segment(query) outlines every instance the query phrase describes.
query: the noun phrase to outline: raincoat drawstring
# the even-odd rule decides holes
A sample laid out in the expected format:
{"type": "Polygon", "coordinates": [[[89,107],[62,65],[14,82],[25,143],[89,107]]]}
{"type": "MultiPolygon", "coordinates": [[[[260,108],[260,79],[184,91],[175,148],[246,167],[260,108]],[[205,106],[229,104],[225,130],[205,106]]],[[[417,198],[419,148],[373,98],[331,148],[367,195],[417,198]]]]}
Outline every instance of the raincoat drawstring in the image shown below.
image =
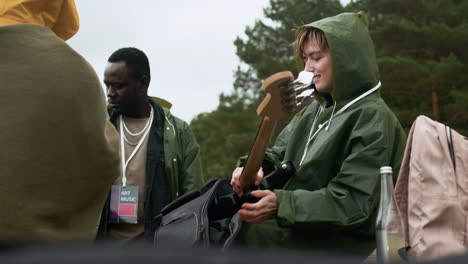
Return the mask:
{"type": "Polygon", "coordinates": [[[328,123],[326,129],[324,130],[328,131],[330,125],[333,118],[334,113],[336,106],[336,101],[335,99],[334,104],[332,111],[331,116],[327,123],[328,123]]]}
{"type": "MultiPolygon", "coordinates": [[[[314,128],[315,122],[318,116],[322,111],[322,108],[319,109],[320,113],[315,116],[313,125],[310,132],[301,160],[299,164],[300,167],[305,160],[306,156],[309,146],[312,141],[317,135],[321,129],[326,123],[327,125],[325,130],[327,131],[334,115],[334,111],[336,106],[336,100],[335,102],[330,119],[326,121],[326,122],[319,125],[316,131],[312,134],[312,132],[314,128]]],[[[381,84],[379,80],[378,84],[371,89],[362,94],[341,108],[341,109],[335,114],[338,115],[342,113],[346,110],[352,105],[358,101],[372,93],[380,88],[381,84]]]]}

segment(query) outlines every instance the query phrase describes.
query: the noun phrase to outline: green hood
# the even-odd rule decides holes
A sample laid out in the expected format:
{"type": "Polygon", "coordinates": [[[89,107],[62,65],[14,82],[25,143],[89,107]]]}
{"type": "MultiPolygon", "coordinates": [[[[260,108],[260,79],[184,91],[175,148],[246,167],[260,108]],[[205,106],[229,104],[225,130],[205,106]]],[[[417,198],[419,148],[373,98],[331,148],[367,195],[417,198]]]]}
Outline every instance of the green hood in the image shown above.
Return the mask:
{"type": "Polygon", "coordinates": [[[334,92],[333,96],[337,102],[338,107],[356,97],[375,86],[378,82],[379,78],[379,73],[375,57],[374,46],[369,34],[367,18],[363,12],[357,13],[344,13],[333,17],[329,17],[306,25],[300,28],[299,32],[306,28],[313,27],[324,31],[331,52],[333,71],[334,92]]]}

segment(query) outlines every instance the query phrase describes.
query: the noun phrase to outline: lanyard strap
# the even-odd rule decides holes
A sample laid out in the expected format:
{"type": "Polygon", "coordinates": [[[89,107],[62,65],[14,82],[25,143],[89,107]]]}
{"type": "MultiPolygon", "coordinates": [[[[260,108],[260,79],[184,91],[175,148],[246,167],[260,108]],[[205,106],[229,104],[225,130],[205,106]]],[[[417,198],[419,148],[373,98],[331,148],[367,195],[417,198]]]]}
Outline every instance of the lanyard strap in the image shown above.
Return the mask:
{"type": "MultiPolygon", "coordinates": [[[[381,83],[379,80],[378,84],[371,89],[362,94],[351,101],[341,108],[335,115],[336,116],[337,116],[342,113],[352,105],[358,101],[372,93],[377,90],[381,87],[381,83]]],[[[331,120],[327,120],[327,121],[319,125],[318,128],[312,136],[309,136],[309,138],[306,144],[302,158],[299,164],[299,166],[301,166],[305,159],[306,153],[311,142],[317,135],[321,128],[325,126],[331,120]]],[[[314,128],[314,127],[317,116],[316,116],[312,127],[310,133],[311,135],[314,128]]]]}
{"type": "Polygon", "coordinates": [[[120,131],[120,135],[121,153],[122,175],[122,186],[125,187],[126,185],[127,180],[126,175],[126,169],[129,163],[135,155],[145,140],[145,139],[149,133],[151,125],[153,121],[153,117],[154,115],[152,106],[149,107],[151,107],[150,116],[145,127],[145,131],[143,135],[138,142],[137,146],[135,148],[127,160],[125,162],[125,157],[124,136],[125,138],[124,132],[125,134],[123,127],[123,119],[121,114],[120,117],[120,125],[119,123],[120,131]]]}

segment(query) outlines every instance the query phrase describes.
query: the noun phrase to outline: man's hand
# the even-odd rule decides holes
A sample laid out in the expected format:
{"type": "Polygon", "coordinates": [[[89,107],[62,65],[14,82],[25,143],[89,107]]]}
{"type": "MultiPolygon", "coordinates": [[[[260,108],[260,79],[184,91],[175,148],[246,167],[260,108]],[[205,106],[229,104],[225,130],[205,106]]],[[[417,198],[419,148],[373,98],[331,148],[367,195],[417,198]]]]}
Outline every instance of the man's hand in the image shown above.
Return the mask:
{"type": "Polygon", "coordinates": [[[278,208],[277,198],[275,193],[269,190],[257,190],[251,192],[251,195],[261,199],[255,203],[244,203],[238,213],[240,217],[244,222],[253,224],[262,222],[266,220],[274,218],[277,214],[278,208]]]}
{"type": "MultiPolygon", "coordinates": [[[[242,172],[243,168],[244,167],[238,167],[233,171],[231,181],[230,183],[233,188],[234,192],[236,192],[236,194],[240,196],[243,195],[243,189],[240,184],[240,176],[242,172]]],[[[262,168],[261,167],[257,173],[254,184],[257,185],[258,185],[262,182],[264,175],[262,168]]]]}

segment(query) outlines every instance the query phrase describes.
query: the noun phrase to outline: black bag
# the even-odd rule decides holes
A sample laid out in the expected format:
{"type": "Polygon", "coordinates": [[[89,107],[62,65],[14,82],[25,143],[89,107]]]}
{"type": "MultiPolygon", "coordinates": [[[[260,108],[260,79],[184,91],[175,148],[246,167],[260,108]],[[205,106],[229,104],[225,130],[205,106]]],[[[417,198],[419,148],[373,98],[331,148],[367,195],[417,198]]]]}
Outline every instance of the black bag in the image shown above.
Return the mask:
{"type": "MultiPolygon", "coordinates": [[[[209,182],[199,191],[192,191],[180,197],[172,202],[162,209],[160,215],[157,216],[156,223],[157,228],[154,237],[154,247],[168,247],[189,248],[193,247],[210,248],[227,248],[233,245],[242,226],[242,222],[237,213],[241,206],[245,202],[255,202],[259,199],[249,195],[248,191],[241,197],[237,196],[233,191],[229,181],[221,179],[214,179],[209,182]]],[[[253,189],[277,189],[282,187],[295,171],[294,165],[288,161],[284,161],[278,170],[265,177],[260,186],[253,189]]]]}
{"type": "Polygon", "coordinates": [[[236,199],[237,195],[234,194],[228,180],[211,180],[199,191],[193,191],[186,194],[169,204],[161,210],[161,214],[158,216],[159,228],[155,231],[154,244],[157,247],[180,247],[184,248],[197,247],[207,248],[212,247],[218,247],[225,248],[230,246],[240,229],[242,222],[236,213],[239,209],[235,201],[227,202],[221,205],[223,198],[228,199],[236,199]]]}

